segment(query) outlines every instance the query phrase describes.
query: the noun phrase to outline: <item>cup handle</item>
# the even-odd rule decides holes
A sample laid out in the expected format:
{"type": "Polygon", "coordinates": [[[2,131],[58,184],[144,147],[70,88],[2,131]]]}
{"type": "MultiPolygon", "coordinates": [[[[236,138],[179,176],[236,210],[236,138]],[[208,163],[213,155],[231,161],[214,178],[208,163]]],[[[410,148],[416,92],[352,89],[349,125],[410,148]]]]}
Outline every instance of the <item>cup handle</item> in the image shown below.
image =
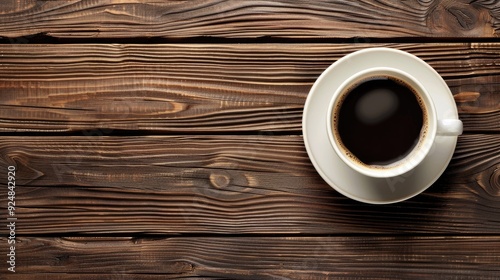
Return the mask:
{"type": "Polygon", "coordinates": [[[444,136],[454,136],[461,135],[463,131],[463,126],[462,121],[461,121],[457,119],[445,119],[441,120],[438,120],[437,125],[437,135],[444,136]]]}

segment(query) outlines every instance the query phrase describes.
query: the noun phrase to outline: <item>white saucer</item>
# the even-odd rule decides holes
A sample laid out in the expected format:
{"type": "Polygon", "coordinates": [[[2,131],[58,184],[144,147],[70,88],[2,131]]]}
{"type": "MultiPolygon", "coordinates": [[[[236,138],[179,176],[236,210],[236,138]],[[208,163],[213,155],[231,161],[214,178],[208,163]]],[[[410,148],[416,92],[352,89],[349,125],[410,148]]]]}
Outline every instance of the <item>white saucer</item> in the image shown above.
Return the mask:
{"type": "Polygon", "coordinates": [[[340,193],[350,198],[363,202],[375,204],[384,204],[402,201],[421,193],[436,181],[448,165],[456,147],[457,136],[437,136],[433,147],[422,163],[413,170],[405,174],[391,178],[376,178],[365,176],[351,169],[339,158],[330,144],[326,126],[326,116],[330,100],[337,87],[346,79],[357,72],[374,67],[391,67],[404,71],[417,79],[430,94],[435,105],[438,119],[458,119],[457,108],[453,97],[447,85],[438,73],[426,63],[417,57],[402,51],[386,48],[369,48],[350,54],[338,60],[324,71],[314,84],[307,98],[303,114],[303,136],[307,152],[314,166],[323,179],[332,187],[340,193]]]}

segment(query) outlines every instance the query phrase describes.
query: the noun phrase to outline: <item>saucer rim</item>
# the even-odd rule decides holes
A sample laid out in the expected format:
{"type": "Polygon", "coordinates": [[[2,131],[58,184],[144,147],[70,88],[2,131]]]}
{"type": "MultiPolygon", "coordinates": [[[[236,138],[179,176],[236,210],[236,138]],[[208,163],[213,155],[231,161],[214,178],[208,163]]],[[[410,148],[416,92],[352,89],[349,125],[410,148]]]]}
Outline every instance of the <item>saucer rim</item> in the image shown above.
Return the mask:
{"type": "MultiPolygon", "coordinates": [[[[346,67],[345,62],[352,58],[359,56],[369,56],[375,54],[390,56],[395,54],[400,56],[404,56],[413,63],[417,63],[437,79],[442,82],[438,85],[433,86],[440,89],[433,93],[429,91],[431,97],[438,95],[446,96],[449,103],[448,114],[453,119],[458,119],[458,111],[452,94],[449,88],[437,71],[424,61],[414,55],[401,50],[384,47],[377,47],[363,49],[349,54],[341,58],[333,63],[321,73],[311,88],[305,102],[302,121],[303,133],[303,139],[307,153],[316,170],[327,184],[343,195],[357,201],[372,204],[387,204],[399,202],[409,199],[423,192],[427,189],[441,176],[448,166],[453,156],[457,144],[458,136],[445,136],[450,142],[446,146],[448,156],[443,162],[441,168],[429,176],[425,176],[431,178],[419,186],[415,192],[393,199],[368,199],[359,197],[350,193],[344,188],[335,184],[317,161],[309,139],[309,129],[307,124],[308,118],[308,112],[312,110],[311,106],[314,96],[319,94],[317,88],[325,77],[330,76],[334,70],[339,71],[346,67]]],[[[391,67],[406,72],[411,72],[392,65],[373,65],[367,66],[355,65],[356,71],[360,71],[375,67],[391,67]]],[[[425,89],[429,89],[431,85],[427,83],[422,83],[425,89]]],[[[327,132],[321,132],[321,137],[329,137],[327,132]]],[[[332,151],[334,148],[329,145],[324,148],[332,151]]],[[[363,174],[359,174],[355,176],[370,178],[363,174]]],[[[335,153],[337,161],[343,161],[335,153]]],[[[429,153],[424,159],[434,156],[429,153]]],[[[434,142],[431,149],[439,145],[434,142]]],[[[378,178],[371,178],[373,181],[378,178]]],[[[334,88],[332,92],[337,91],[334,88]]],[[[441,116],[437,113],[439,119],[441,116]]],[[[333,173],[336,171],[332,171],[328,173],[333,173]]],[[[335,79],[335,75],[331,76],[335,79]]],[[[321,105],[326,107],[329,105],[321,105]]]]}

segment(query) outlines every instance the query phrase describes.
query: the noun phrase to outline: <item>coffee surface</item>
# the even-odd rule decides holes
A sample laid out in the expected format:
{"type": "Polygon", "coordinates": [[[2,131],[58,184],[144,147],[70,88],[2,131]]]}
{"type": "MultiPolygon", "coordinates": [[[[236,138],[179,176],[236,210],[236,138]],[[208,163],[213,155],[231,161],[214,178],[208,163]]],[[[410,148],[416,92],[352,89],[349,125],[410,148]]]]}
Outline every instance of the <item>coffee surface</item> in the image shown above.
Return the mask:
{"type": "Polygon", "coordinates": [[[387,77],[376,77],[362,82],[347,92],[343,101],[339,104],[340,108],[336,112],[334,124],[337,128],[337,132],[344,147],[358,160],[367,165],[373,165],[382,166],[391,164],[403,158],[410,153],[420,139],[424,121],[424,114],[421,105],[421,101],[410,87],[401,81],[387,77]]]}

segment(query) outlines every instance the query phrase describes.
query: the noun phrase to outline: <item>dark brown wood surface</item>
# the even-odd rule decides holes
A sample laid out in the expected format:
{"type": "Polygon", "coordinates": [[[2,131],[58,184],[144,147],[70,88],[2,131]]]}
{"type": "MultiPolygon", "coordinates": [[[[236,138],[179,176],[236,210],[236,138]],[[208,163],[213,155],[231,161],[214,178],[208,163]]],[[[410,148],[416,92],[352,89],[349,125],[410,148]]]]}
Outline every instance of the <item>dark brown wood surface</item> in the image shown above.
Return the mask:
{"type": "Polygon", "coordinates": [[[378,38],[409,37],[468,37],[491,38],[500,36],[500,6],[496,0],[457,0],[428,1],[416,0],[392,1],[388,0],[354,1],[306,1],[268,0],[250,1],[230,0],[160,1],[156,0],[136,1],[44,0],[6,0],[0,7],[0,36],[11,37],[24,37],[20,41],[30,40],[29,36],[39,34],[57,38],[123,38],[146,37],[177,38],[209,37],[230,38],[331,38],[374,37],[378,38]]]}
{"type": "Polygon", "coordinates": [[[73,45],[69,48],[65,45],[0,45],[0,121],[0,131],[21,132],[62,132],[99,129],[111,129],[181,133],[227,131],[286,131],[300,134],[303,104],[314,81],[331,63],[350,52],[369,47],[384,46],[405,50],[425,60],[443,76],[456,98],[460,116],[464,120],[465,130],[475,132],[500,131],[500,106],[499,102],[500,80],[499,61],[500,43],[450,43],[446,44],[294,44],[154,45],[73,45]]]}
{"type": "Polygon", "coordinates": [[[354,202],[337,193],[319,178],[308,158],[300,136],[189,136],[121,137],[8,137],[0,142],[0,150],[3,156],[0,166],[16,165],[20,175],[17,203],[22,207],[16,212],[22,226],[18,232],[24,234],[179,234],[183,233],[212,234],[364,234],[368,233],[495,234],[500,231],[500,154],[500,135],[461,135],[455,155],[448,170],[437,183],[424,193],[408,201],[384,206],[370,205],[354,202]]]}
{"type": "Polygon", "coordinates": [[[497,279],[500,272],[498,252],[500,245],[500,236],[480,237],[427,237],[379,236],[377,237],[243,237],[239,238],[225,237],[119,238],[91,238],[87,237],[71,238],[19,238],[23,245],[19,258],[23,265],[19,270],[19,277],[6,277],[9,279],[80,279],[82,272],[86,279],[103,279],[103,274],[114,273],[110,279],[197,279],[273,279],[365,279],[368,274],[373,279],[398,279],[402,278],[417,279],[497,279]]]}
{"type": "Polygon", "coordinates": [[[491,279],[500,279],[500,45],[500,2],[496,0],[448,0],[280,1],[198,0],[194,1],[76,0],[2,0],[0,10],[0,280],[79,279],[491,279]],[[427,191],[405,202],[386,205],[372,205],[356,202],[337,193],[321,179],[308,158],[302,138],[302,112],[310,87],[323,70],[341,57],[356,50],[379,46],[392,47],[417,55],[437,70],[452,91],[464,128],[452,160],[443,175],[427,191]],[[16,165],[16,273],[8,272],[7,169],[16,165]]]}

